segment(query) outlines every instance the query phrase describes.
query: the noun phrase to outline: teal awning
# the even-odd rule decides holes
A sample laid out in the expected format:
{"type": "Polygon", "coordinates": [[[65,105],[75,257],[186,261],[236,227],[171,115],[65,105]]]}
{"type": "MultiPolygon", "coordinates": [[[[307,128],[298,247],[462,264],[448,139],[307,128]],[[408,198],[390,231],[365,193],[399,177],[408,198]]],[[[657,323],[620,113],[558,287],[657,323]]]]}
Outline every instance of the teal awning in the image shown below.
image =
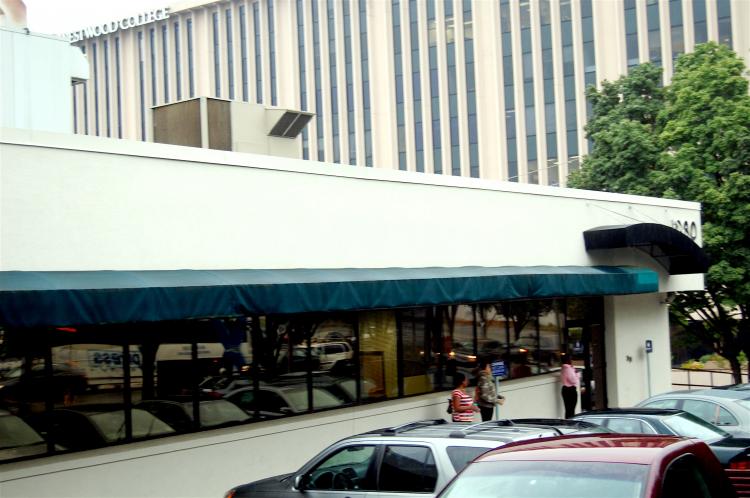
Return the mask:
{"type": "Polygon", "coordinates": [[[488,302],[514,299],[601,295],[616,295],[655,292],[658,288],[658,275],[649,269],[625,267],[534,266],[526,267],[393,268],[365,269],[206,270],[34,272],[10,271],[0,272],[0,325],[15,327],[55,326],[175,320],[218,316],[230,316],[359,310],[461,303],[488,302]]]}

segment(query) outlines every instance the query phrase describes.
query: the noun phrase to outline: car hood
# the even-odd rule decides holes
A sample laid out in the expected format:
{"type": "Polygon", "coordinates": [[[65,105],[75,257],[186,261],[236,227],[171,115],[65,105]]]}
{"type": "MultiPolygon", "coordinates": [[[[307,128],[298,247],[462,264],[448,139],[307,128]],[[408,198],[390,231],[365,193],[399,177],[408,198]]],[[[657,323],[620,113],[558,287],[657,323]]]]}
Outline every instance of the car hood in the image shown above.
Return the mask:
{"type": "Polygon", "coordinates": [[[267,478],[236,487],[235,496],[239,497],[252,496],[256,493],[259,494],[267,494],[271,497],[274,492],[278,492],[290,489],[292,484],[291,481],[292,473],[267,478]]]}

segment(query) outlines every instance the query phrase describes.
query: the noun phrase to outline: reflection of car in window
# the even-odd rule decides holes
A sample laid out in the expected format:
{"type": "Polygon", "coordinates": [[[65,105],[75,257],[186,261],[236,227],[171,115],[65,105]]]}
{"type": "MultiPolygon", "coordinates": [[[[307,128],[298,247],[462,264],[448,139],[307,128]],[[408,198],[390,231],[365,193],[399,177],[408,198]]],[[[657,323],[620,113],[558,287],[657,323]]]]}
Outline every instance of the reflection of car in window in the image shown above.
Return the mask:
{"type": "Polygon", "coordinates": [[[45,453],[47,449],[46,441],[30,426],[20,418],[5,410],[0,410],[0,461],[45,453]]]}
{"type": "MultiPolygon", "coordinates": [[[[193,429],[193,405],[191,400],[186,402],[167,400],[146,400],[138,403],[134,407],[147,411],[165,422],[178,432],[187,432],[193,429]]],[[[225,400],[208,400],[199,402],[199,416],[201,428],[214,428],[232,425],[245,422],[250,418],[244,411],[234,404],[225,400]]]]}
{"type": "MultiPolygon", "coordinates": [[[[53,410],[42,414],[31,423],[40,433],[55,443],[74,450],[94,448],[121,441],[126,439],[125,412],[121,405],[80,405],[70,408],[53,410]]],[[[139,439],[173,433],[174,429],[161,420],[145,410],[135,408],[131,410],[132,424],[132,439],[139,439]]]]}
{"type": "MultiPolygon", "coordinates": [[[[308,393],[306,385],[275,386],[267,385],[261,385],[256,395],[253,387],[241,388],[227,394],[225,398],[238,406],[253,416],[257,414],[262,418],[275,418],[308,412],[308,393]]],[[[314,410],[339,407],[343,403],[329,392],[319,387],[313,387],[312,392],[314,410]]]]}
{"type": "Polygon", "coordinates": [[[28,372],[23,366],[10,370],[0,381],[0,399],[10,406],[22,400],[44,400],[49,386],[51,385],[53,400],[58,403],[69,400],[74,396],[84,393],[88,386],[86,374],[81,370],[63,363],[53,363],[51,384],[47,382],[45,364],[35,364],[28,372]]]}

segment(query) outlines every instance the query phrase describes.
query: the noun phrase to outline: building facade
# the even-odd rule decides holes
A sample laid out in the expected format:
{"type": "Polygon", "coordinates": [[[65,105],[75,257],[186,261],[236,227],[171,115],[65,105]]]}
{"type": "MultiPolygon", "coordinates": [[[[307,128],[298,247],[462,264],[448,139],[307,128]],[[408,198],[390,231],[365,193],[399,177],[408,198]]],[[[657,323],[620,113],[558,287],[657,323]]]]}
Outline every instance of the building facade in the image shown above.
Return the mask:
{"type": "Polygon", "coordinates": [[[377,0],[235,0],[212,2],[185,2],[75,32],[71,38],[89,57],[91,76],[88,82],[73,87],[75,133],[149,141],[151,136],[150,107],[201,96],[253,102],[311,112],[316,114],[303,133],[300,157],[311,160],[440,174],[564,186],[568,172],[575,170],[590,147],[583,130],[590,110],[585,99],[585,87],[604,80],[615,80],[634,65],[649,60],[664,67],[664,82],[670,81],[676,56],[709,39],[727,44],[750,63],[750,14],[750,3],[743,0],[377,0]]]}

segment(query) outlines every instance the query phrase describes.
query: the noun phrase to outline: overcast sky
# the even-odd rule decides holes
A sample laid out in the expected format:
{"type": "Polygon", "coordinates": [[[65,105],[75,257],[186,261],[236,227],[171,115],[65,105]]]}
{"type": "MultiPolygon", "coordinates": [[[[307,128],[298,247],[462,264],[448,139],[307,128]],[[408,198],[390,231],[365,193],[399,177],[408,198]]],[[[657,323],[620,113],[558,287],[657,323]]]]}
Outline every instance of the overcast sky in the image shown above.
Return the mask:
{"type": "Polygon", "coordinates": [[[23,0],[27,8],[27,14],[28,28],[33,32],[52,34],[64,34],[88,26],[120,19],[125,16],[169,5],[174,2],[166,0],[23,0]]]}

